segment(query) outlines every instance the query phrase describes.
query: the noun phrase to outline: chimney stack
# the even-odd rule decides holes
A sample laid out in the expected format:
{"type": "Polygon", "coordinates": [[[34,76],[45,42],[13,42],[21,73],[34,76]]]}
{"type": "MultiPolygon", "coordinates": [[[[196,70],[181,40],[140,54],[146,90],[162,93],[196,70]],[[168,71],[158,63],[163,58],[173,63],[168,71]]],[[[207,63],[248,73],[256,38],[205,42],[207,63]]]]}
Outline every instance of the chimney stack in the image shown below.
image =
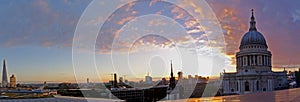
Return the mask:
{"type": "Polygon", "coordinates": [[[114,88],[118,88],[117,81],[117,75],[118,74],[114,73],[114,83],[113,84],[114,88]]]}

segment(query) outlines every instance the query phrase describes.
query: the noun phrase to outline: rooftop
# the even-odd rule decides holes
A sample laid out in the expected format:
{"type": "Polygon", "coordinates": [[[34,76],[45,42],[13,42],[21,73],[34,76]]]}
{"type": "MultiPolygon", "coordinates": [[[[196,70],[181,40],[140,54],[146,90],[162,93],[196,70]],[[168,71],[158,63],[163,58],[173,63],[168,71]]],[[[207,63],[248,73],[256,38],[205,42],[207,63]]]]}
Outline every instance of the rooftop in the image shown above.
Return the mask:
{"type": "Polygon", "coordinates": [[[268,92],[256,93],[252,94],[236,95],[228,96],[224,96],[209,98],[194,98],[187,101],[189,102],[210,101],[217,102],[221,101],[232,102],[236,101],[241,102],[267,102],[265,101],[272,102],[300,102],[300,88],[296,88],[292,89],[283,90],[268,92]]]}

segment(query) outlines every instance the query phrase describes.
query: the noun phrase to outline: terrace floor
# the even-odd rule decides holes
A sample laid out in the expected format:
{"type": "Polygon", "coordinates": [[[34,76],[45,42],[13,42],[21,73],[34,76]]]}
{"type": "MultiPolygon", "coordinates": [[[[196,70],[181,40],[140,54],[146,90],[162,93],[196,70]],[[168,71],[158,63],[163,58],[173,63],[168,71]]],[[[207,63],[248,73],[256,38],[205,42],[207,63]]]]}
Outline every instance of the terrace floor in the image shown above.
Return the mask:
{"type": "MultiPolygon", "coordinates": [[[[294,89],[280,90],[278,91],[266,92],[251,94],[240,95],[224,96],[215,97],[205,98],[193,98],[186,100],[178,100],[176,101],[172,100],[169,102],[180,102],[184,101],[193,102],[237,102],[300,102],[300,88],[296,88],[294,89]]],[[[124,102],[120,100],[103,99],[95,98],[86,98],[88,99],[77,97],[60,96],[56,96],[53,98],[49,98],[29,99],[0,99],[1,102],[100,102],[124,102]]]]}

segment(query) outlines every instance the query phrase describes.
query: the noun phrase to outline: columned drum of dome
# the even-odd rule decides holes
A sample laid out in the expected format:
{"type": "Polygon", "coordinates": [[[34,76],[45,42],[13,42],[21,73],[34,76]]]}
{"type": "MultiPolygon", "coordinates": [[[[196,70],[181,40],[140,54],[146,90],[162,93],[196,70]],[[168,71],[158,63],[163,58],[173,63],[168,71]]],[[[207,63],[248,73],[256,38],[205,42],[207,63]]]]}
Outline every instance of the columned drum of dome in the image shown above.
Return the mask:
{"type": "Polygon", "coordinates": [[[239,48],[240,51],[236,53],[236,72],[228,73],[230,72],[225,72],[221,75],[223,75],[223,80],[222,84],[223,94],[238,94],[253,93],[265,91],[272,91],[276,89],[281,89],[286,87],[286,71],[278,72],[272,72],[272,55],[270,51],[268,51],[268,46],[265,37],[258,31],[256,27],[256,23],[254,15],[254,11],[252,8],[252,14],[250,20],[250,24],[249,31],[242,36],[241,42],[239,48]]]}

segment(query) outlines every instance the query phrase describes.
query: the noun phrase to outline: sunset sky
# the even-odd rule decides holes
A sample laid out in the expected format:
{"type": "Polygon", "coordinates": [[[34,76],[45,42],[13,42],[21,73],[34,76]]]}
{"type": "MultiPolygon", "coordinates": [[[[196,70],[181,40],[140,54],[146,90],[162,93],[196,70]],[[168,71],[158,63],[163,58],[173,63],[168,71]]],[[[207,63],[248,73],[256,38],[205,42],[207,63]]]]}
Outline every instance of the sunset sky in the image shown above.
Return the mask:
{"type": "MultiPolygon", "coordinates": [[[[94,26],[100,21],[108,21],[103,27],[103,32],[97,32],[101,37],[98,36],[95,47],[95,60],[99,73],[105,81],[111,78],[110,74],[117,71],[121,76],[125,76],[132,79],[141,78],[148,73],[154,77],[169,76],[170,60],[173,60],[173,66],[175,73],[185,68],[189,69],[195,65],[191,62],[181,63],[180,56],[176,56],[177,53],[173,42],[163,37],[155,35],[143,36],[139,34],[134,35],[135,27],[147,28],[147,25],[139,24],[132,19],[139,21],[138,17],[142,17],[142,22],[146,20],[149,27],[155,26],[165,28],[166,32],[160,32],[177,41],[176,46],[180,46],[186,49],[195,48],[202,50],[206,50],[206,31],[207,27],[194,24],[192,17],[173,5],[159,2],[149,2],[145,0],[147,2],[135,3],[129,3],[129,5],[121,7],[108,19],[101,17],[85,23],[89,26],[94,26]],[[159,15],[163,15],[168,18],[154,19],[143,16],[148,13],[154,13],[159,15]],[[184,37],[183,33],[191,34],[191,38],[184,37]],[[169,36],[166,31],[178,32],[169,36]],[[142,37],[133,41],[132,38],[138,36],[142,37]],[[111,61],[110,59],[114,60],[114,66],[110,66],[111,61]],[[196,44],[193,46],[189,46],[190,41],[196,44]],[[168,22],[169,18],[174,19],[173,22],[168,22]],[[113,48],[108,47],[109,44],[114,44],[113,48]],[[182,28],[184,28],[188,31],[184,33],[182,28]],[[182,27],[176,28],[179,23],[182,27]],[[128,73],[127,67],[132,70],[128,73]],[[117,40],[111,40],[114,36],[117,40]],[[129,64],[130,66],[122,66],[129,64]],[[130,48],[129,53],[127,48],[130,48]],[[128,54],[131,57],[127,58],[128,54]],[[130,62],[123,62],[129,60],[130,62]]],[[[92,1],[84,0],[40,0],[36,1],[26,0],[0,0],[0,59],[6,59],[7,64],[8,75],[15,74],[18,81],[49,81],[60,82],[64,81],[75,82],[72,59],[72,44],[77,24],[85,10],[92,1]]],[[[249,30],[250,10],[254,8],[258,31],[262,33],[266,39],[270,51],[272,51],[272,62],[274,70],[283,70],[278,68],[288,67],[287,69],[296,68],[300,67],[300,1],[296,0],[285,1],[281,0],[272,0],[272,2],[264,0],[207,0],[220,24],[226,43],[226,52],[219,52],[225,59],[229,61],[229,66],[226,66],[226,71],[235,71],[235,54],[238,50],[239,44],[242,36],[249,30]]],[[[212,66],[202,64],[212,63],[208,57],[207,61],[204,53],[202,59],[198,59],[201,66],[200,72],[189,70],[184,71],[184,75],[190,74],[192,75],[196,74],[208,76],[205,69],[212,66]]],[[[100,80],[96,77],[87,75],[77,80],[82,81],[88,78],[95,82],[100,80]]],[[[190,58],[194,58],[193,54],[189,54],[190,58]]],[[[86,67],[94,67],[87,64],[86,67]]],[[[196,10],[202,7],[195,7],[196,10]]],[[[201,9],[203,13],[206,9],[201,9]]],[[[127,0],[121,0],[123,3],[127,0]]]]}

